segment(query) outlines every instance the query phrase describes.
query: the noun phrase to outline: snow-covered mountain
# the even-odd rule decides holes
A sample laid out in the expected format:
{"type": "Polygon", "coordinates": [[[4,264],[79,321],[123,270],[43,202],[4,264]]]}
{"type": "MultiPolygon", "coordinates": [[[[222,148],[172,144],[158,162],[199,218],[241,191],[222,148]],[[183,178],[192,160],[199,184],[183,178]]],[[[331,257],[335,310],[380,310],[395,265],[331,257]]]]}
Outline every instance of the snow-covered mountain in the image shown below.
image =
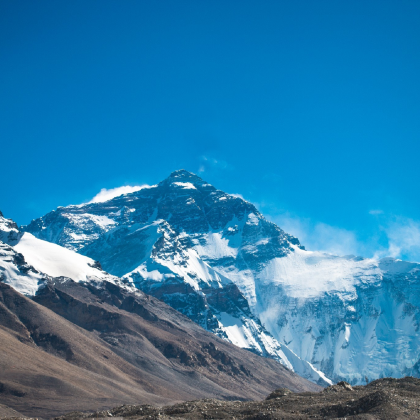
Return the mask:
{"type": "Polygon", "coordinates": [[[72,408],[87,410],[134,403],[161,404],[198,398],[239,399],[262,398],[273,389],[285,387],[297,392],[322,390],[320,386],[310,382],[273,360],[255,355],[215,336],[163,302],[144,293],[129,283],[103,272],[93,260],[62,247],[36,238],[28,233],[21,233],[13,222],[0,216],[0,235],[8,244],[0,240],[0,367],[0,395],[2,403],[19,410],[22,414],[52,418],[72,408]],[[39,271],[39,266],[50,273],[59,273],[59,278],[39,271]],[[30,258],[35,267],[27,262],[30,258]]]}
{"type": "MultiPolygon", "coordinates": [[[[195,183],[209,194],[209,206],[213,198],[223,204],[222,194],[227,199],[234,198],[217,190],[191,174],[184,171],[172,174],[176,179],[170,178],[157,186],[146,189],[141,198],[128,194],[106,202],[89,204],[87,212],[85,206],[72,206],[60,208],[28,226],[24,235],[32,234],[44,242],[51,241],[73,253],[77,252],[99,261],[94,255],[99,255],[102,267],[108,272],[123,279],[127,286],[131,285],[159,298],[187,316],[209,331],[230,342],[260,355],[273,358],[302,376],[325,386],[332,382],[309,363],[300,359],[286,346],[279,343],[262,325],[257,315],[252,313],[247,300],[232,280],[216,271],[202,259],[193,247],[189,233],[195,236],[194,241],[200,240],[200,234],[208,233],[209,227],[205,218],[200,220],[201,210],[197,211],[197,205],[190,205],[189,193],[194,190],[198,200],[202,200],[201,193],[192,183],[177,182],[178,177],[195,177],[195,183]],[[139,207],[132,203],[133,198],[139,207]]],[[[298,241],[267,221],[267,229],[272,229],[276,238],[272,243],[279,248],[289,237],[291,241],[298,241]]],[[[235,199],[237,208],[232,208],[237,220],[255,207],[240,199],[235,199]]],[[[234,225],[231,219],[226,227],[229,236],[234,237],[234,225]]],[[[215,232],[220,221],[216,213],[213,218],[215,232]]],[[[230,208],[230,204],[220,208],[221,215],[230,208]]]]}
{"type": "Polygon", "coordinates": [[[420,343],[419,325],[420,313],[419,289],[420,265],[391,259],[376,260],[353,257],[340,257],[305,250],[298,240],[264,218],[251,203],[216,189],[194,174],[181,170],[174,173],[157,185],[104,202],[75,206],[61,207],[23,228],[37,238],[57,244],[99,261],[106,271],[163,300],[209,330],[237,345],[276,359],[313,381],[346,380],[354,384],[384,376],[419,375],[420,343]]]}
{"type": "Polygon", "coordinates": [[[118,284],[122,283],[119,279],[103,271],[98,262],[58,245],[39,239],[27,232],[20,232],[14,220],[4,218],[0,211],[0,280],[26,296],[34,296],[47,279],[54,277],[66,277],[78,281],[91,281],[106,280],[118,284]]]}
{"type": "MultiPolygon", "coordinates": [[[[197,286],[185,290],[184,281],[194,275],[194,271],[176,268],[179,259],[190,259],[182,250],[182,245],[176,243],[180,254],[167,260],[174,264],[172,273],[179,275],[178,280],[168,275],[168,281],[163,281],[160,288],[151,288],[147,281],[143,281],[137,272],[133,274],[134,281],[129,277],[122,280],[103,271],[99,263],[74,251],[38,238],[27,232],[20,232],[14,222],[0,215],[0,234],[7,244],[0,241],[0,280],[26,296],[35,296],[53,277],[68,278],[85,283],[96,284],[100,287],[101,282],[105,280],[128,290],[134,291],[138,288],[156,295],[166,301],[205,328],[237,346],[246,348],[257,354],[275,359],[292,370],[321,385],[330,384],[329,380],[309,363],[301,360],[285,346],[281,346],[262,326],[258,318],[252,315],[246,300],[235,285],[227,279],[221,280],[220,276],[198,258],[192,254],[192,270],[198,269],[201,277],[209,281],[208,287],[201,288],[197,286]],[[183,285],[181,292],[174,290],[178,285],[183,285]]],[[[167,229],[161,230],[159,223],[153,223],[152,240],[156,242],[158,238],[175,239],[171,237],[167,238],[167,229]]],[[[164,247],[161,242],[161,252],[164,247]]],[[[174,246],[170,246],[170,252],[174,246]]]]}

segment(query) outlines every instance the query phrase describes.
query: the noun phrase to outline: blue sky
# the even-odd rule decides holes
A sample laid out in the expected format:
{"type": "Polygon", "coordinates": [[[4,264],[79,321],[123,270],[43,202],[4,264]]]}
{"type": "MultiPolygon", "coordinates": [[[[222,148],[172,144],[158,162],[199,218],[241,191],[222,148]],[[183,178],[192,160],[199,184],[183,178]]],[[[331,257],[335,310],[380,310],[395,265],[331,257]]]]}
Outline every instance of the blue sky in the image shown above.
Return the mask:
{"type": "Polygon", "coordinates": [[[307,247],[345,254],[391,255],[420,261],[420,177],[419,173],[420,111],[420,1],[178,1],[10,1],[0,0],[0,126],[2,176],[0,210],[22,225],[58,206],[88,201],[103,188],[157,183],[180,167],[197,173],[223,191],[240,194],[258,205],[259,209],[290,232],[296,234],[307,247]]]}

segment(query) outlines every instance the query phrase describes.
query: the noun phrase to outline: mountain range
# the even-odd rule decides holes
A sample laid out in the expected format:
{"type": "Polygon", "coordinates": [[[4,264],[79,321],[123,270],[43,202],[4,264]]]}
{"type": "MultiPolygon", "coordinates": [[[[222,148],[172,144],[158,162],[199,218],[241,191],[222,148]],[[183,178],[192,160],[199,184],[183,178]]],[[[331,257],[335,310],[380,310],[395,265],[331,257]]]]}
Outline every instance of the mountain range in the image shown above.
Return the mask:
{"type": "Polygon", "coordinates": [[[60,207],[25,226],[19,227],[0,213],[0,333],[2,337],[0,362],[5,368],[0,376],[1,403],[24,414],[55,415],[70,409],[96,409],[129,402],[165,403],[194,398],[216,397],[228,399],[259,398],[281,385],[296,391],[313,391],[342,380],[356,385],[383,377],[420,376],[419,322],[420,318],[419,286],[420,264],[388,258],[379,260],[352,256],[339,256],[306,250],[299,240],[265,218],[251,202],[217,189],[193,173],[180,169],[158,184],[102,202],[60,207]]]}
{"type": "Polygon", "coordinates": [[[97,262],[60,246],[36,238],[31,234],[19,231],[14,223],[0,215],[1,238],[0,247],[0,416],[18,417],[25,415],[48,418],[71,411],[105,409],[122,404],[164,404],[200,398],[216,398],[228,400],[238,400],[262,398],[278,386],[285,386],[295,391],[316,391],[322,388],[304,379],[274,360],[261,357],[228,342],[205,330],[187,317],[164,303],[102,270],[97,262]],[[63,271],[63,276],[53,276],[58,271],[63,271]],[[49,272],[42,272],[40,266],[49,272]],[[70,276],[78,278],[75,282],[70,276]]]}
{"type": "MultiPolygon", "coordinates": [[[[120,279],[124,286],[136,288],[163,301],[218,337],[262,356],[273,358],[305,378],[322,385],[343,380],[355,385],[386,376],[401,377],[407,375],[419,376],[420,343],[419,332],[420,309],[419,292],[420,264],[388,258],[379,260],[352,256],[338,256],[306,250],[297,239],[266,219],[253,204],[237,196],[220,191],[196,175],[184,170],[174,172],[159,184],[103,202],[61,207],[19,229],[25,239],[14,246],[35,267],[39,265],[30,242],[37,238],[99,262],[103,270],[120,279]]],[[[44,273],[53,275],[45,265],[44,273]]]]}

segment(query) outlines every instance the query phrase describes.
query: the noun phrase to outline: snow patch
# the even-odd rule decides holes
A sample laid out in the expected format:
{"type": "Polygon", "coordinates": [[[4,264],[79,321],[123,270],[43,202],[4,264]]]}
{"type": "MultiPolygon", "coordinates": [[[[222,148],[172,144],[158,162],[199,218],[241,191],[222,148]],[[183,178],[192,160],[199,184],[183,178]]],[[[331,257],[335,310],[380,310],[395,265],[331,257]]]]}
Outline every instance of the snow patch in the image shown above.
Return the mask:
{"type": "Polygon", "coordinates": [[[312,298],[320,295],[326,292],[338,291],[351,294],[355,292],[355,286],[361,282],[366,283],[378,281],[381,277],[381,273],[376,261],[372,259],[357,259],[342,257],[338,257],[318,252],[304,251],[294,246],[294,251],[284,257],[271,260],[264,269],[259,276],[260,280],[264,283],[270,282],[280,284],[286,288],[289,297],[312,298]]]}
{"type": "Polygon", "coordinates": [[[248,225],[258,225],[259,221],[258,217],[253,213],[249,213],[247,222],[245,223],[248,225]]]}
{"type": "Polygon", "coordinates": [[[18,252],[22,254],[27,262],[38,270],[53,277],[66,276],[76,281],[87,280],[92,277],[97,278],[103,278],[110,277],[105,273],[90,266],[94,264],[93,260],[61,246],[35,238],[31,233],[24,233],[18,244],[13,248],[18,252]]]}
{"type": "Polygon", "coordinates": [[[244,327],[242,322],[237,318],[232,317],[230,314],[224,312],[220,312],[220,320],[223,325],[222,329],[228,337],[229,341],[239,347],[244,348],[249,348],[250,346],[246,336],[244,332],[244,327]]]}
{"type": "Polygon", "coordinates": [[[172,185],[175,185],[184,189],[196,189],[196,188],[192,183],[188,182],[173,182],[172,185]]]}
{"type": "Polygon", "coordinates": [[[207,259],[217,259],[225,257],[237,257],[238,249],[230,246],[230,238],[223,238],[222,233],[216,232],[210,232],[204,235],[198,240],[194,240],[195,244],[194,248],[199,255],[207,259]]]}
{"type": "Polygon", "coordinates": [[[37,291],[44,280],[44,276],[40,273],[36,273],[31,270],[25,272],[21,272],[15,263],[14,260],[16,253],[13,248],[0,242],[0,280],[9,285],[19,292],[27,296],[34,296],[37,291]]]}
{"type": "Polygon", "coordinates": [[[110,226],[114,225],[116,222],[106,216],[95,215],[87,213],[81,214],[80,214],[63,213],[63,217],[65,217],[74,222],[77,224],[89,221],[93,222],[95,224],[105,230],[110,226]]]}

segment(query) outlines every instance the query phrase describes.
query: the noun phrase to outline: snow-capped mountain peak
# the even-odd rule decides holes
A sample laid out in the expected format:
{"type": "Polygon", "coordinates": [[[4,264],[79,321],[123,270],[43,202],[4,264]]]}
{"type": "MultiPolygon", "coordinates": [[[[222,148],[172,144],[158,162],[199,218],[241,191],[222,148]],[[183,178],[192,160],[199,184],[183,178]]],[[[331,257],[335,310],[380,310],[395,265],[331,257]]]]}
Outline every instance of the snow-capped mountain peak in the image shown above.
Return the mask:
{"type": "Polygon", "coordinates": [[[360,383],[383,376],[419,375],[420,339],[418,332],[420,323],[419,264],[386,259],[379,261],[357,257],[341,257],[305,250],[298,240],[264,218],[252,203],[219,190],[191,172],[180,169],[154,187],[127,194],[102,203],[60,208],[34,221],[23,229],[37,237],[63,246],[100,262],[105,270],[165,301],[211,331],[228,340],[258,353],[274,357],[312,380],[324,381],[323,374],[332,379],[360,383]]]}

